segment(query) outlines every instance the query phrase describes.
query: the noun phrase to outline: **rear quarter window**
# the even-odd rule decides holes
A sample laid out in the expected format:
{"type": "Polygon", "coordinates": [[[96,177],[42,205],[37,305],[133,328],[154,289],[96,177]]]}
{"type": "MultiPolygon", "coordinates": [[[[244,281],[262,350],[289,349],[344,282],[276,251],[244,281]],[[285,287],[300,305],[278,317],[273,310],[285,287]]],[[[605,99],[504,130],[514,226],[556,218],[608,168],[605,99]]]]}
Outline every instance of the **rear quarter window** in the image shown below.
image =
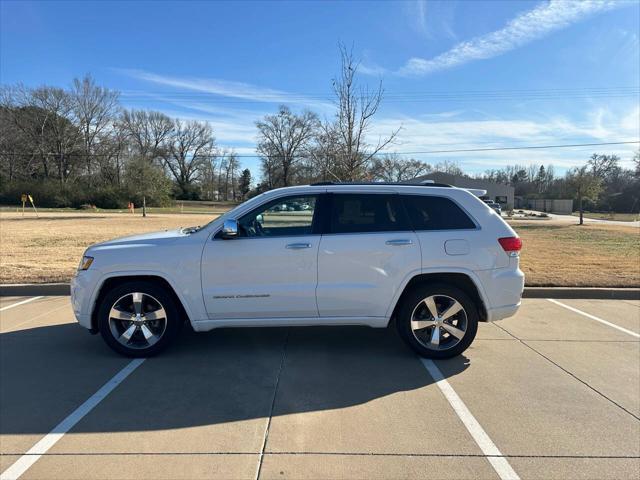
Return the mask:
{"type": "Polygon", "coordinates": [[[475,229],[476,225],[466,212],[461,209],[455,202],[448,198],[444,197],[425,195],[401,195],[402,199],[414,230],[418,231],[433,230],[450,230],[475,229]]]}

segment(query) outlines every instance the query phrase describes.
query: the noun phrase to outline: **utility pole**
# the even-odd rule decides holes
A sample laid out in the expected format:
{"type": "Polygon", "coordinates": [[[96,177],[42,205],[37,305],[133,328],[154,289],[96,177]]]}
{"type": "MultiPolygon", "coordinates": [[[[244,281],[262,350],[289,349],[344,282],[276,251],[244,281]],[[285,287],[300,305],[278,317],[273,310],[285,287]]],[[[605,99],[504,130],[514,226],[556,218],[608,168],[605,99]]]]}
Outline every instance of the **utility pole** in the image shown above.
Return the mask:
{"type": "Polygon", "coordinates": [[[146,198],[147,197],[143,196],[143,205],[142,207],[143,217],[146,217],[146,198]]]}

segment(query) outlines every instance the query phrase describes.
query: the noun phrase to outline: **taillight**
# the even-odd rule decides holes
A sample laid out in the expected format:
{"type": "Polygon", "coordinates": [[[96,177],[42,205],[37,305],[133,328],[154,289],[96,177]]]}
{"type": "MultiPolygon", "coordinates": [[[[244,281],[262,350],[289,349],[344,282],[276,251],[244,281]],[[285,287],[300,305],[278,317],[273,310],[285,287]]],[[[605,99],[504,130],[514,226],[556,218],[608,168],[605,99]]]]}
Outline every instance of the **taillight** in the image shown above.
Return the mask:
{"type": "Polygon", "coordinates": [[[522,242],[521,238],[517,237],[504,237],[498,239],[498,241],[502,247],[505,252],[510,256],[518,256],[520,251],[522,247],[522,242]]]}

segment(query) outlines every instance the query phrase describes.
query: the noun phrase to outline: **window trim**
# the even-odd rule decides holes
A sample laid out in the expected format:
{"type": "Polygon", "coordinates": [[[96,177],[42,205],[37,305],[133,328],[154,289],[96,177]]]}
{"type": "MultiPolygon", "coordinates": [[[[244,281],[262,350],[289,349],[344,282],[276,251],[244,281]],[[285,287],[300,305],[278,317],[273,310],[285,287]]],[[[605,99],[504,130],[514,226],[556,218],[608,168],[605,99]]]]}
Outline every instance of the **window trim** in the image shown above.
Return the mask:
{"type": "Polygon", "coordinates": [[[456,199],[452,197],[444,195],[439,195],[416,193],[400,193],[400,200],[402,203],[405,210],[413,231],[417,233],[422,232],[447,232],[470,231],[477,231],[482,229],[481,226],[473,215],[456,199]],[[449,200],[461,209],[467,216],[475,226],[474,228],[440,229],[416,230],[415,227],[411,221],[411,218],[408,212],[406,203],[403,198],[408,196],[439,198],[443,198],[449,200]]]}

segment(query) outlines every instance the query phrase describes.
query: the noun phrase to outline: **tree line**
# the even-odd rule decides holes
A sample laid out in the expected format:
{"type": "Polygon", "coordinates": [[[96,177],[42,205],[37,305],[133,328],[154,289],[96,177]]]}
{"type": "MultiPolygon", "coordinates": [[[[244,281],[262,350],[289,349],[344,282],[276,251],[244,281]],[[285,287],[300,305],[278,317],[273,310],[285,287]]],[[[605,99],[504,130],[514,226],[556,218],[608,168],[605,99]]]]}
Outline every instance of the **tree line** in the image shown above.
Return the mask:
{"type": "Polygon", "coordinates": [[[638,213],[640,209],[640,151],[632,157],[634,167],[630,169],[622,167],[620,157],[612,154],[593,153],[586,161],[584,165],[570,169],[562,176],[556,175],[553,165],[511,165],[501,169],[487,170],[478,177],[497,182],[512,185],[515,190],[515,195],[530,199],[542,198],[551,199],[566,198],[575,199],[577,203],[575,207],[580,211],[587,210],[605,212],[638,213]]]}
{"type": "Polygon", "coordinates": [[[251,184],[250,171],[242,169],[238,156],[233,152],[217,148],[213,130],[207,122],[174,119],[156,111],[123,109],[119,101],[119,93],[96,84],[90,76],[74,80],[70,89],[47,86],[30,89],[20,85],[1,87],[0,96],[0,202],[15,203],[21,192],[33,193],[43,206],[78,206],[82,204],[94,204],[104,208],[122,208],[130,201],[140,204],[144,196],[150,204],[165,205],[173,198],[239,201],[247,195],[251,184]]]}

